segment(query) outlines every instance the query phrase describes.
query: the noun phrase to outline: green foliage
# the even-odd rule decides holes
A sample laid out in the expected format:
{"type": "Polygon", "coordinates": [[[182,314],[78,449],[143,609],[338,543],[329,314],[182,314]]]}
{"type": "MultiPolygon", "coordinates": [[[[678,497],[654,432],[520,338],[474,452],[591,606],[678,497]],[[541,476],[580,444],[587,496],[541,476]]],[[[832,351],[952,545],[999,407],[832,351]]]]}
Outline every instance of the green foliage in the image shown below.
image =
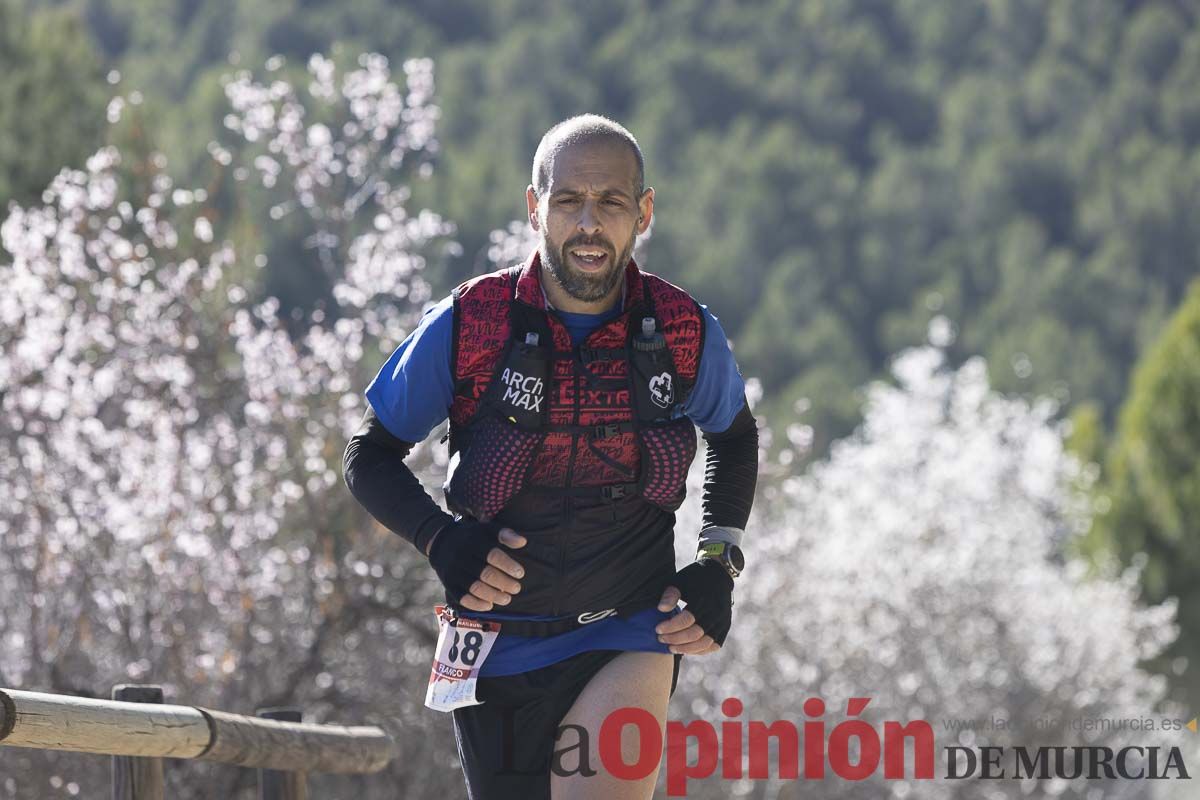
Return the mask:
{"type": "Polygon", "coordinates": [[[1190,666],[1184,681],[1200,699],[1200,587],[1200,536],[1196,535],[1200,511],[1200,391],[1200,282],[1196,282],[1164,331],[1138,365],[1109,455],[1101,503],[1106,509],[1095,522],[1091,537],[1094,545],[1105,547],[1127,562],[1145,553],[1142,583],[1146,597],[1155,602],[1170,596],[1179,598],[1180,639],[1166,659],[1186,657],[1190,666]]]}
{"type": "MultiPolygon", "coordinates": [[[[394,60],[429,55],[436,63],[440,155],[432,180],[415,186],[413,201],[457,223],[461,254],[428,274],[439,292],[487,266],[488,233],[524,216],[523,193],[537,139],[551,123],[590,110],[618,118],[640,137],[658,210],[646,266],[687,287],[721,316],[746,373],[763,380],[765,414],[780,425],[808,406],[817,447],[848,431],[858,414],[853,387],[885,372],[891,354],[921,341],[931,316],[946,314],[959,330],[951,357],[985,354],[1001,391],[1051,394],[1068,404],[1094,402],[1111,425],[1135,359],[1180,300],[1188,279],[1200,269],[1200,230],[1192,222],[1200,190],[1200,25],[1186,4],[1164,0],[1000,0],[966,3],[794,0],[571,4],[531,0],[423,0],[398,6],[381,0],[221,0],[211,3],[146,0],[87,0],[87,18],[98,42],[132,86],[165,109],[156,136],[178,169],[197,171],[221,123],[219,75],[281,53],[299,65],[313,52],[378,50],[394,60]]],[[[305,274],[274,258],[266,278],[287,291],[286,303],[309,307],[305,274]]],[[[259,230],[270,252],[298,252],[285,228],[264,223],[259,230]]]]}
{"type": "Polygon", "coordinates": [[[26,203],[36,201],[52,177],[64,167],[81,167],[85,159],[100,145],[104,126],[104,109],[108,94],[103,72],[88,33],[78,16],[70,11],[53,9],[29,12],[16,0],[0,0],[0,123],[0,211],[11,201],[26,203]]]}
{"type": "Polygon", "coordinates": [[[1107,444],[1101,409],[1095,403],[1084,403],[1077,406],[1070,415],[1070,431],[1065,441],[1066,449],[1082,462],[1099,466],[1103,461],[1107,444]]]}

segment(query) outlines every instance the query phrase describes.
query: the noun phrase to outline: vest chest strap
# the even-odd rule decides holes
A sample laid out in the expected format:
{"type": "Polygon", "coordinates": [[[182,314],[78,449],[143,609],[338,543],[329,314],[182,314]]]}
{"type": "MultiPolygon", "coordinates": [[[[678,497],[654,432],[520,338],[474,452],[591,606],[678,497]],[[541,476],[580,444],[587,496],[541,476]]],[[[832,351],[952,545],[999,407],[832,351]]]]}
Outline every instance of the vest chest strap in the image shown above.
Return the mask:
{"type": "Polygon", "coordinates": [[[629,351],[624,348],[597,348],[579,347],[580,358],[584,364],[589,364],[596,361],[619,361],[629,359],[629,351]]]}
{"type": "Polygon", "coordinates": [[[636,428],[632,422],[623,422],[619,423],[607,423],[591,425],[561,424],[546,424],[541,427],[543,431],[555,433],[584,434],[593,439],[602,439],[614,437],[624,433],[633,432],[636,428]]]}

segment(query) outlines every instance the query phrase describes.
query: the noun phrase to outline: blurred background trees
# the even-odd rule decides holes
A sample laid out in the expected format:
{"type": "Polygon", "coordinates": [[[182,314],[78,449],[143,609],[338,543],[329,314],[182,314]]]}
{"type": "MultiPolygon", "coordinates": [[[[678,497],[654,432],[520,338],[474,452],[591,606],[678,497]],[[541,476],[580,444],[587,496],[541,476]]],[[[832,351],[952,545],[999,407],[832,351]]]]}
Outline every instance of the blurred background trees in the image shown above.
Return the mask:
{"type": "MultiPolygon", "coordinates": [[[[139,107],[118,96],[111,104],[115,144],[101,148],[80,170],[63,170],[30,208],[13,204],[0,229],[8,259],[0,264],[0,476],[0,594],[8,599],[0,621],[0,685],[102,697],[116,681],[162,684],[168,701],[247,710],[264,705],[301,704],[310,718],[370,721],[389,729],[403,745],[387,783],[390,797],[412,785],[457,787],[451,732],[422,709],[437,580],[354,502],[340,478],[341,453],[366,408],[361,392],[384,357],[403,339],[430,291],[422,276],[426,252],[439,252],[449,227],[433,213],[407,211],[407,174],[434,143],[429,63],[407,61],[399,78],[374,54],[343,70],[316,56],[296,86],[278,76],[282,63],[268,65],[266,83],[245,72],[228,81],[230,147],[212,144],[209,189],[179,186],[160,153],[146,152],[139,107]],[[289,325],[275,297],[256,299],[255,277],[270,262],[241,223],[243,213],[284,224],[321,265],[328,299],[289,325]]],[[[108,760],[32,750],[4,752],[0,788],[5,797],[93,796],[108,784],[108,760]]],[[[179,762],[167,771],[171,796],[235,798],[254,792],[253,772],[179,762]]],[[[436,472],[436,456],[421,446],[414,462],[423,474],[436,472]]],[[[367,786],[362,776],[340,786],[367,786]]]]}
{"type": "MultiPolygon", "coordinates": [[[[962,531],[926,517],[929,495],[898,500],[897,513],[942,533],[905,551],[966,536],[986,576],[988,558],[1025,553],[1041,587],[1063,598],[1063,609],[1094,601],[1124,621],[1111,640],[1038,617],[1063,650],[1162,644],[1166,623],[1128,598],[1129,576],[1115,579],[1110,553],[1136,568],[1147,603],[1178,598],[1182,637],[1168,648],[1140,649],[1196,703],[1198,519],[1195,446],[1200,433],[1191,364],[1199,335],[1194,299],[1181,307],[1200,260],[1200,28],[1196,10],[1173,0],[705,0],[688,4],[576,4],[516,0],[0,0],[0,206],[9,208],[0,271],[4,588],[31,599],[20,614],[0,615],[0,680],[85,693],[146,674],[203,703],[244,708],[285,697],[321,717],[407,726],[396,784],[457,793],[458,778],[438,754],[454,750],[440,720],[419,713],[430,575],[392,537],[369,523],[331,474],[344,437],[362,409],[361,391],[425,303],[464,278],[512,257],[523,239],[523,191],[538,138],[555,121],[588,110],[627,125],[647,152],[647,179],[657,189],[654,232],[638,259],[648,268],[690,289],[719,315],[770,429],[762,461],[775,518],[760,518],[755,531],[780,531],[778,559],[804,561],[811,544],[798,529],[843,514],[845,536],[880,524],[863,505],[829,480],[865,446],[882,459],[900,445],[877,430],[923,412],[940,370],[974,395],[982,419],[1002,394],[1052,400],[1053,417],[1071,417],[1071,452],[1103,468],[1069,534],[1048,522],[963,521],[962,531]],[[940,367],[906,380],[891,371],[894,355],[925,341],[933,323],[940,367]],[[153,621],[180,612],[208,637],[194,651],[153,621]],[[78,334],[116,320],[164,320],[124,339],[78,334]],[[1082,583],[1063,565],[1077,550],[1095,563],[1100,589],[1082,583]],[[83,565],[103,543],[101,588],[83,565]],[[119,620],[84,640],[80,620],[119,620]],[[116,594],[122,586],[158,586],[161,595],[116,594]],[[816,460],[826,477],[798,478],[816,460]],[[102,280],[96,252],[114,264],[102,280]]],[[[1166,694],[1126,661],[1076,676],[1135,705],[1166,694]]],[[[1070,487],[1001,487],[1008,494],[962,495],[959,508],[1067,504],[1070,487]]],[[[870,680],[873,657],[842,641],[816,667],[870,680]]],[[[1027,466],[1006,440],[962,424],[950,431],[1017,471],[1027,466]]],[[[958,622],[912,587],[912,611],[938,613],[922,634],[935,644],[958,622]]],[[[984,692],[944,713],[969,718],[997,698],[984,692]]],[[[0,775],[9,797],[44,797],[46,784],[18,786],[0,775]]],[[[436,446],[418,456],[432,482],[444,455],[436,446]]],[[[715,698],[716,686],[686,683],[689,702],[715,698]]],[[[815,590],[834,592],[846,576],[814,574],[815,590]]],[[[1043,443],[1068,434],[1039,416],[1043,443]]],[[[681,517],[680,536],[690,540],[695,505],[681,517]]],[[[921,687],[944,677],[914,667],[921,687]]]]}
{"type": "Polygon", "coordinates": [[[12,200],[26,204],[37,200],[50,181],[64,166],[82,167],[85,159],[100,145],[105,126],[104,109],[109,97],[102,61],[90,33],[79,14],[66,9],[27,10],[21,0],[0,0],[0,105],[0,210],[12,200]]]}
{"type": "Polygon", "coordinates": [[[1157,662],[1159,669],[1187,688],[1191,698],[1200,697],[1200,682],[1194,665],[1200,665],[1200,458],[1200,284],[1196,282],[1165,330],[1142,359],[1132,381],[1129,396],[1121,412],[1118,429],[1108,450],[1106,480],[1096,501],[1100,512],[1088,543],[1094,552],[1117,552],[1124,561],[1142,564],[1145,596],[1158,603],[1169,597],[1178,598],[1181,637],[1157,662]]]}
{"type": "MultiPolygon", "coordinates": [[[[367,50],[404,58],[432,57],[437,65],[440,149],[431,179],[414,187],[414,201],[456,222],[460,253],[431,268],[430,280],[439,293],[485,266],[490,232],[524,216],[522,192],[538,137],[549,125],[576,112],[595,111],[620,119],[640,138],[661,213],[646,264],[714,303],[747,371],[764,381],[764,413],[785,424],[804,406],[818,455],[858,420],[857,386],[885,372],[889,355],[919,342],[930,316],[943,313],[961,326],[952,359],[985,354],[999,390],[1045,393],[1071,405],[1094,400],[1111,427],[1133,363],[1179,301],[1200,257],[1200,235],[1190,223],[1200,185],[1200,36],[1193,7],[1172,1],[1008,0],[948,4],[924,0],[821,2],[709,0],[668,6],[621,0],[590,8],[530,0],[410,2],[166,2],[162,0],[90,0],[76,5],[103,59],[162,110],[155,134],[173,165],[203,169],[203,147],[221,127],[220,75],[279,53],[295,64],[339,46],[348,57],[367,50]]],[[[274,259],[266,274],[288,307],[306,305],[303,258],[274,259]]],[[[287,238],[286,226],[266,226],[265,235],[287,238]]]]}
{"type": "MultiPolygon", "coordinates": [[[[871,721],[924,719],[932,723],[938,747],[987,745],[1032,748],[1077,742],[1117,749],[1139,741],[1169,741],[1196,750],[1188,731],[1173,737],[1126,728],[1071,732],[1070,721],[1082,717],[1137,719],[1163,700],[1167,681],[1144,672],[1143,663],[1162,654],[1175,635],[1173,600],[1148,608],[1138,599],[1138,572],[1105,559],[1097,577],[1079,557],[1065,555],[1065,545],[1088,529],[1091,514],[1087,491],[1096,471],[1067,451],[1054,400],[1024,401],[999,394],[988,385],[986,365],[978,357],[948,369],[946,319],[934,318],[930,344],[898,353],[892,367],[893,383],[878,381],[867,387],[864,422],[807,472],[765,485],[748,529],[756,534],[735,608],[736,647],[726,647],[703,666],[685,661],[679,692],[697,719],[724,720],[719,704],[733,694],[745,704],[745,718],[773,722],[758,709],[800,706],[801,698],[822,697],[826,731],[845,719],[848,699],[871,698],[863,717],[871,721]],[[1008,729],[988,729],[1000,719],[1008,729]]],[[[1020,781],[890,781],[877,774],[863,781],[693,782],[687,796],[704,800],[728,796],[861,799],[914,796],[929,800],[1024,797],[1020,781]]],[[[1151,794],[1144,782],[1065,781],[1033,791],[1064,798],[1142,798],[1151,794]]],[[[693,525],[679,529],[679,551],[686,554],[693,525]]],[[[700,507],[691,500],[682,519],[698,523],[700,507]]]]}

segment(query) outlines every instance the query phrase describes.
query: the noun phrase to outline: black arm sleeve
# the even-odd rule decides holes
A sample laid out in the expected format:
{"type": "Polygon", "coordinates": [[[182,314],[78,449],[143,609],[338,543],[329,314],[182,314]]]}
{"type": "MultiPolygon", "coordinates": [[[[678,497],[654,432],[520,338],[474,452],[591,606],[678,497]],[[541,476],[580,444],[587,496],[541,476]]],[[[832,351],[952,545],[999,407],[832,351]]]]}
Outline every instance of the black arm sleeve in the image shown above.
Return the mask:
{"type": "Polygon", "coordinates": [[[347,485],[354,497],[376,520],[414,545],[424,555],[429,539],[454,518],[436,504],[404,461],[415,444],[397,438],[385,429],[369,405],[360,428],[348,442],[343,459],[343,474],[347,485]]]}
{"type": "Polygon", "coordinates": [[[758,433],[755,419],[746,403],[728,428],[723,432],[703,434],[707,444],[706,468],[702,502],[704,527],[717,526],[744,529],[748,520],[756,488],[758,469],[758,433]]]}

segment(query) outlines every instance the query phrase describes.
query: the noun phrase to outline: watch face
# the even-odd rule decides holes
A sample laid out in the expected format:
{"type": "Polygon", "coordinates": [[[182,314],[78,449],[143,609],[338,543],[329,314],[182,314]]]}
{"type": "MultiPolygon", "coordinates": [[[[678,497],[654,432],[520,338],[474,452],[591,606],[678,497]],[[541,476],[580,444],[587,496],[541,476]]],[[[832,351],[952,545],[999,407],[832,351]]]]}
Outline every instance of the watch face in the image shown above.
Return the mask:
{"type": "Polygon", "coordinates": [[[744,568],[745,563],[743,553],[739,547],[735,545],[731,545],[727,551],[728,558],[730,563],[736,571],[740,573],[744,568]]]}

